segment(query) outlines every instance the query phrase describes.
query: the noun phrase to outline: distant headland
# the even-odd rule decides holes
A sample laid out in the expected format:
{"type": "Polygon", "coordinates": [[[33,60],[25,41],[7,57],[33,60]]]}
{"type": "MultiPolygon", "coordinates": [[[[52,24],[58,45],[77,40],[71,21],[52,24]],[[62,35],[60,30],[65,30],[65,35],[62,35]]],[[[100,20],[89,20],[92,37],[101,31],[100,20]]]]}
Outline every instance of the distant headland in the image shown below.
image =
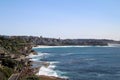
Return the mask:
{"type": "Polygon", "coordinates": [[[40,36],[41,37],[35,36],[6,36],[0,35],[0,37],[9,38],[13,39],[16,38],[20,39],[27,42],[31,43],[35,45],[40,45],[55,46],[68,46],[72,45],[83,46],[106,46],[110,43],[114,43],[119,44],[120,42],[120,41],[113,40],[107,39],[62,39],[58,38],[60,39],[52,38],[48,38],[40,36]]]}

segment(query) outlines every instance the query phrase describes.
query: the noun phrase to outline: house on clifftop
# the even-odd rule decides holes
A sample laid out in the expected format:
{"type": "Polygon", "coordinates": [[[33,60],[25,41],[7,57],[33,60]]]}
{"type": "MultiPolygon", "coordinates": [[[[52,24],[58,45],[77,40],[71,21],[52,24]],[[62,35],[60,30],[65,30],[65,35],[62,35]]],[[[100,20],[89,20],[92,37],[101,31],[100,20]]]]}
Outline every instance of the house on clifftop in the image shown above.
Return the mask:
{"type": "Polygon", "coordinates": [[[0,48],[0,58],[1,58],[5,57],[5,53],[3,49],[2,51],[0,48]]]}

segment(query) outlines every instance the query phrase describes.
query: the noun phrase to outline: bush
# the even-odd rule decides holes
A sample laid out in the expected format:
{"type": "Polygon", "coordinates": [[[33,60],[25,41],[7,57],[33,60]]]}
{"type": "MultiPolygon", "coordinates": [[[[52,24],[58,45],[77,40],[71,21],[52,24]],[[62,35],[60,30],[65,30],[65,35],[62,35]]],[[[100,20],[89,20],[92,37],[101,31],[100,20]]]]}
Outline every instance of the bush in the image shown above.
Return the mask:
{"type": "Polygon", "coordinates": [[[10,68],[14,68],[16,66],[17,62],[15,60],[11,59],[3,59],[2,61],[2,65],[6,66],[10,68]]]}
{"type": "Polygon", "coordinates": [[[13,73],[13,69],[6,67],[1,67],[0,70],[0,72],[5,76],[1,76],[3,77],[3,80],[7,80],[7,78],[9,78],[13,73]]]}

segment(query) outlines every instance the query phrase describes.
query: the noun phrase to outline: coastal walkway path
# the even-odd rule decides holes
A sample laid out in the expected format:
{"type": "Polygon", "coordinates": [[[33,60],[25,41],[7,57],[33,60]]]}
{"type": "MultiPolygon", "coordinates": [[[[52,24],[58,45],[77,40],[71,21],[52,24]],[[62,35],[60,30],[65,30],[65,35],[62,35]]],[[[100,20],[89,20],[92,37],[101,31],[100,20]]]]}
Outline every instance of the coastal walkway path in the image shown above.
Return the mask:
{"type": "Polygon", "coordinates": [[[8,80],[18,80],[19,74],[20,73],[15,73],[17,74],[12,74],[8,80]]]}
{"type": "Polygon", "coordinates": [[[22,74],[24,74],[26,72],[27,68],[23,68],[20,73],[15,73],[10,76],[8,80],[18,80],[22,74]]]}

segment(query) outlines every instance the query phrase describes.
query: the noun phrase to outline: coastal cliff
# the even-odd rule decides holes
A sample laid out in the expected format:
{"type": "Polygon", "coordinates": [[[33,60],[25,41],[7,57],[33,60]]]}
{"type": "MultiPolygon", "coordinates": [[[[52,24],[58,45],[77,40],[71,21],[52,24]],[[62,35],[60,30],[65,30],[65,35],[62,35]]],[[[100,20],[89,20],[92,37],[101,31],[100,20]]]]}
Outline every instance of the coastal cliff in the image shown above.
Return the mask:
{"type": "Polygon", "coordinates": [[[37,55],[37,53],[33,50],[32,49],[33,46],[36,46],[29,41],[22,39],[18,37],[10,37],[0,36],[0,80],[65,80],[60,78],[55,77],[51,77],[42,75],[43,76],[34,75],[39,71],[38,69],[40,68],[32,68],[32,64],[33,65],[31,60],[29,60],[31,59],[26,57],[30,55],[30,54],[35,55],[37,55]]]}
{"type": "MultiPolygon", "coordinates": [[[[6,38],[1,36],[0,39],[0,76],[1,80],[19,80],[24,76],[20,75],[24,72],[22,71],[25,71],[29,69],[31,64],[30,63],[29,59],[26,59],[26,56],[30,54],[29,53],[33,52],[32,49],[32,45],[29,43],[25,41],[18,38],[6,38]]],[[[32,73],[31,75],[33,75],[32,73]]]]}

